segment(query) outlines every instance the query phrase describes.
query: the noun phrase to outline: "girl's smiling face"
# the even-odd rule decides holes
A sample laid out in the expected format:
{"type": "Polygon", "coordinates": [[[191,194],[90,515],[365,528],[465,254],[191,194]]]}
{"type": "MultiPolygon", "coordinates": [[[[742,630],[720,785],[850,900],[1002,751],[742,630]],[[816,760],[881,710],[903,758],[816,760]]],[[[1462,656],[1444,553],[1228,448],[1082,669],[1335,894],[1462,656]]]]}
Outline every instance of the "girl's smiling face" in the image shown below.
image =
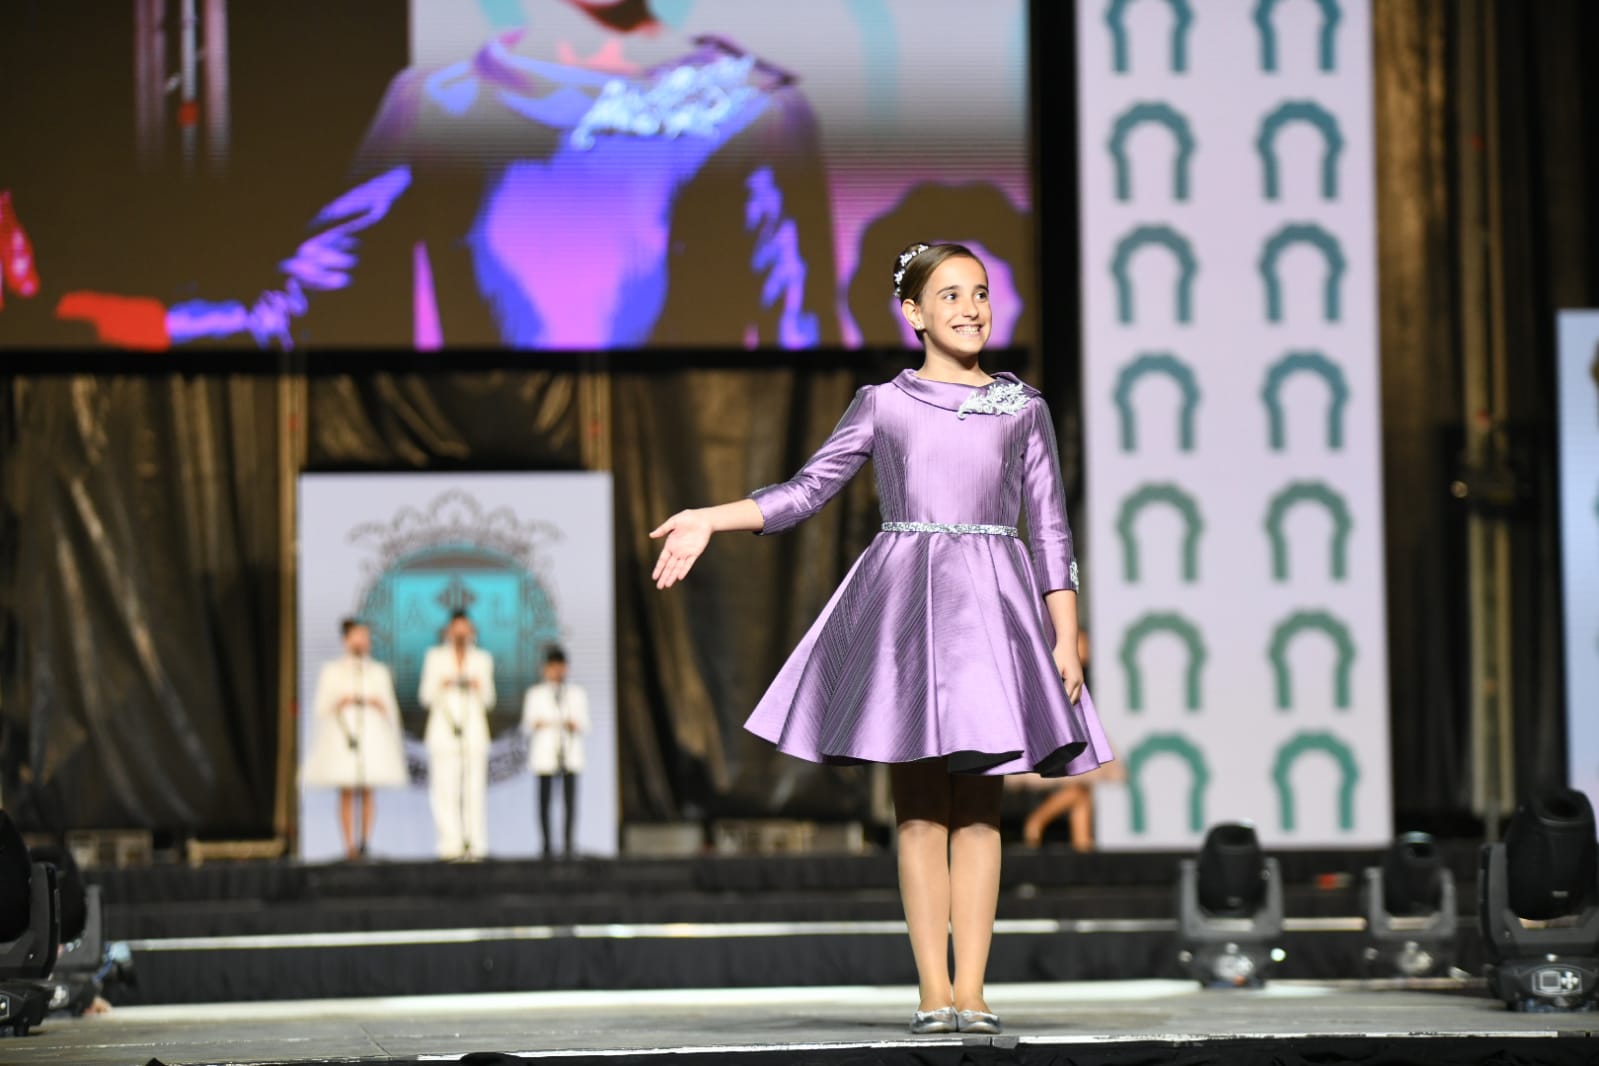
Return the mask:
{"type": "Polygon", "coordinates": [[[901,309],[907,321],[913,328],[924,332],[929,346],[952,356],[971,358],[981,352],[989,337],[992,321],[987,272],[977,260],[956,254],[938,265],[919,294],[902,301],[901,309]]]}

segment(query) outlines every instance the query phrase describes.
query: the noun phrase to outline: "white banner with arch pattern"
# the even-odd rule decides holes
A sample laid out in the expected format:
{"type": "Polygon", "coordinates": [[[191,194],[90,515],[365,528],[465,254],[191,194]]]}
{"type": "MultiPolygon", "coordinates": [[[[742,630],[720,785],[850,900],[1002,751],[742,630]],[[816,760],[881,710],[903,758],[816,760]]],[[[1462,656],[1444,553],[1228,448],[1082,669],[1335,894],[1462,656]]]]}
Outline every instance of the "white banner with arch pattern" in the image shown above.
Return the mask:
{"type": "Polygon", "coordinates": [[[1085,0],[1077,6],[1088,550],[1083,589],[1091,640],[1090,685],[1128,776],[1126,784],[1100,786],[1096,811],[1100,845],[1115,848],[1189,847],[1216,821],[1250,820],[1268,846],[1380,846],[1392,837],[1380,446],[1370,14],[1367,0],[1085,0]]]}

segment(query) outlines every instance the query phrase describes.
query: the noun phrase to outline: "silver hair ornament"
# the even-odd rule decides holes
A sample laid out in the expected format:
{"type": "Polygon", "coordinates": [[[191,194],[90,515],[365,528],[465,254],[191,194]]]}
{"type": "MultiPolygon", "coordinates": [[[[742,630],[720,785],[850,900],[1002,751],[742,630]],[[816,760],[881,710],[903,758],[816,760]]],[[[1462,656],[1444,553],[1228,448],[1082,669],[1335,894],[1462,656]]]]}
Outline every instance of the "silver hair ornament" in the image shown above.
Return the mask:
{"type": "Polygon", "coordinates": [[[928,250],[929,246],[925,244],[916,244],[899,256],[899,268],[894,274],[894,295],[899,298],[903,298],[901,286],[908,264],[918,255],[922,252],[928,250]]]}

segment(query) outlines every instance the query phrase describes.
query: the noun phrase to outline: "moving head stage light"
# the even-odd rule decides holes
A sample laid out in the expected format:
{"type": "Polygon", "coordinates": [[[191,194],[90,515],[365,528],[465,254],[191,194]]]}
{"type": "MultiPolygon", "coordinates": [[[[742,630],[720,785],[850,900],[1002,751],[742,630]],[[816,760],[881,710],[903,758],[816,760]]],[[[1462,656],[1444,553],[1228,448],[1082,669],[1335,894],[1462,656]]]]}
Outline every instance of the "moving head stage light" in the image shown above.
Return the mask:
{"type": "Polygon", "coordinates": [[[1260,987],[1270,966],[1285,956],[1277,943],[1283,931],[1283,905],[1281,875],[1277,859],[1264,857],[1253,827],[1226,822],[1210,828],[1197,858],[1180,861],[1177,900],[1180,946],[1179,957],[1194,978],[1208,987],[1260,987]]]}
{"type": "Polygon", "coordinates": [[[1482,848],[1479,893],[1481,931],[1491,963],[1488,969],[1489,990],[1513,1009],[1524,1011],[1593,1011],[1599,998],[1599,855],[1593,808],[1584,793],[1564,789],[1541,794],[1519,809],[1509,825],[1504,842],[1482,848]]]}
{"type": "Polygon", "coordinates": [[[31,849],[34,863],[45,863],[55,869],[61,909],[61,948],[49,978],[50,1010],[82,1015],[94,1002],[102,988],[101,972],[106,963],[101,886],[86,886],[79,868],[70,851],[57,845],[41,845],[31,849]]]}
{"type": "Polygon", "coordinates": [[[54,968],[60,943],[60,907],[54,867],[33,862],[21,837],[7,814],[0,810],[0,1027],[20,1036],[45,1018],[51,991],[41,983],[54,968]]]}
{"type": "Polygon", "coordinates": [[[1445,975],[1453,965],[1458,929],[1458,906],[1454,873],[1445,867],[1432,837],[1424,833],[1407,833],[1397,838],[1386,855],[1381,867],[1367,867],[1362,888],[1362,901],[1370,943],[1364,952],[1369,976],[1416,978],[1445,975]]]}

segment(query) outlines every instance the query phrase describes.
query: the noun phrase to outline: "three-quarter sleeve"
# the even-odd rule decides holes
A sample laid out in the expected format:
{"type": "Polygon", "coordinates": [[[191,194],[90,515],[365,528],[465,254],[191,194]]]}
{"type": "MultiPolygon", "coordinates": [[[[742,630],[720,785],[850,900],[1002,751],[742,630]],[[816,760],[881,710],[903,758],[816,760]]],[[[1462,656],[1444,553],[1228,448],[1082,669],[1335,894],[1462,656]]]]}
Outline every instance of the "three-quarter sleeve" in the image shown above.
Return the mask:
{"type": "Polygon", "coordinates": [[[1028,434],[1023,461],[1023,497],[1027,515],[1030,549],[1036,578],[1043,593],[1066,589],[1078,591],[1079,583],[1072,534],[1066,512],[1065,495],[1059,460],[1059,452],[1049,410],[1042,399],[1035,397],[1029,408],[1032,421],[1028,434]]]}
{"type": "Polygon", "coordinates": [[[795,475],[787,481],[759,489],[750,494],[763,515],[764,523],[761,534],[776,534],[792,528],[815,514],[850,481],[870,456],[873,442],[875,401],[873,386],[866,386],[859,390],[831,435],[795,475]]]}

